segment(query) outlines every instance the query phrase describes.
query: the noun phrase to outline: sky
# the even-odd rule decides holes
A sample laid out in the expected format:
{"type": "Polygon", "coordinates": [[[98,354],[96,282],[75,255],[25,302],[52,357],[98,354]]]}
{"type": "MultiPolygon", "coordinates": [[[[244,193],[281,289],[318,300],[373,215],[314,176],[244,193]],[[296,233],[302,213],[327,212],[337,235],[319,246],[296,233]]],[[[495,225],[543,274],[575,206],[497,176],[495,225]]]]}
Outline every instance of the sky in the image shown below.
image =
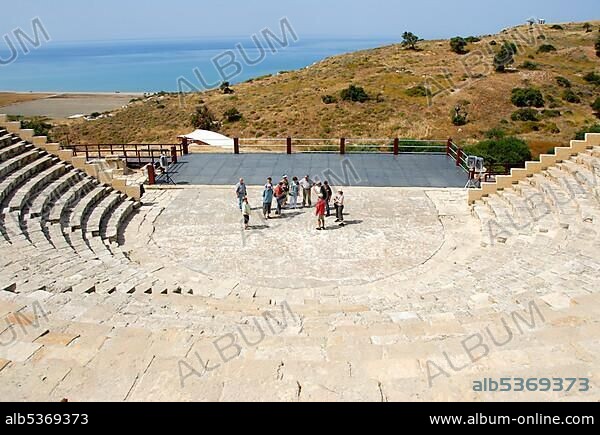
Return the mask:
{"type": "Polygon", "coordinates": [[[279,34],[279,20],[286,16],[300,37],[396,37],[409,30],[426,39],[446,38],[458,35],[475,35],[495,33],[504,28],[523,23],[530,17],[543,18],[550,22],[600,20],[600,2],[596,0],[459,0],[451,1],[417,0],[412,2],[397,0],[231,0],[227,1],[185,0],[18,0],[10,9],[10,13],[3,12],[0,22],[0,38],[19,27],[31,35],[31,19],[39,17],[53,41],[75,41],[129,39],[146,39],[249,36],[267,27],[279,34]]]}

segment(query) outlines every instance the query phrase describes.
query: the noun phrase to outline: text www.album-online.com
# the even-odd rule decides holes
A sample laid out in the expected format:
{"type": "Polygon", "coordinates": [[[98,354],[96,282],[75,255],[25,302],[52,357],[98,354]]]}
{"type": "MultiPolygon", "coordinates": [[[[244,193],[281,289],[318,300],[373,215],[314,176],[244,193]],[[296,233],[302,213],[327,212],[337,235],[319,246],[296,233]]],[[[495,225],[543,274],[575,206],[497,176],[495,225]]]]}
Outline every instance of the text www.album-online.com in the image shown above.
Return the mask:
{"type": "Polygon", "coordinates": [[[462,416],[451,416],[447,415],[441,416],[430,416],[430,424],[435,425],[508,425],[512,424],[523,425],[594,425],[595,421],[594,416],[567,416],[563,418],[559,416],[551,416],[539,414],[515,417],[496,415],[475,414],[466,418],[462,416]]]}

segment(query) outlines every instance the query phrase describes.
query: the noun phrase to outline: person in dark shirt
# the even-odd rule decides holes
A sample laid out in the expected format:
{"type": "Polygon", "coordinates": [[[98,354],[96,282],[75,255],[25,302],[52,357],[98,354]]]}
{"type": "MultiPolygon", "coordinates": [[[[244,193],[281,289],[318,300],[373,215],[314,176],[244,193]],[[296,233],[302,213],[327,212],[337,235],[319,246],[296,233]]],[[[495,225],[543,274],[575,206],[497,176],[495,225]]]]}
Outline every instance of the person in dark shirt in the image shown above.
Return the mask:
{"type": "Polygon", "coordinates": [[[330,186],[328,181],[325,181],[323,186],[325,193],[324,192],[324,197],[326,204],[326,212],[327,217],[331,217],[331,208],[330,203],[333,196],[333,192],[331,186],[330,186]]]}

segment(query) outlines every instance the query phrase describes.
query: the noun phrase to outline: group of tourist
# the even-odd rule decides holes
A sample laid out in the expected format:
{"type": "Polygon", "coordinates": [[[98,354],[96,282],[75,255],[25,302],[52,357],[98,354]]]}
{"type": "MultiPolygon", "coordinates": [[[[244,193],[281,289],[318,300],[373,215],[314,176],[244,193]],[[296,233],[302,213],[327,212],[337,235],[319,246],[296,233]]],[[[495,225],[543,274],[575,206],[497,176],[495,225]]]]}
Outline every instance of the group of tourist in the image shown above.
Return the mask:
{"type": "MultiPolygon", "coordinates": [[[[332,200],[336,211],[336,221],[342,228],[344,224],[344,214],[345,201],[344,192],[340,189],[334,197],[333,190],[328,181],[320,182],[313,182],[308,175],[301,180],[294,176],[291,181],[286,174],[275,186],[271,177],[267,179],[262,195],[263,209],[263,215],[266,220],[272,219],[273,207],[273,201],[276,201],[275,216],[282,217],[284,208],[298,209],[299,197],[302,192],[302,208],[311,207],[313,195],[318,199],[315,207],[317,219],[317,230],[321,231],[326,229],[326,217],[331,217],[331,206],[332,200]]],[[[250,228],[249,224],[252,209],[249,202],[247,188],[244,179],[240,179],[239,183],[235,186],[235,192],[239,207],[243,215],[246,230],[250,228]]]]}

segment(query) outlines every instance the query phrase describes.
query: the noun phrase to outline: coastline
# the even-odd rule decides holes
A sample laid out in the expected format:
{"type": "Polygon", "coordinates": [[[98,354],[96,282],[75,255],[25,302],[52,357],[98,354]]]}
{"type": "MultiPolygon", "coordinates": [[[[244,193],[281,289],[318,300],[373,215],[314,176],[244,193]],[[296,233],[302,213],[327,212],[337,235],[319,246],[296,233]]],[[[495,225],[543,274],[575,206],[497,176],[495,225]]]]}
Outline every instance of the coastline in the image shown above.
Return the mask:
{"type": "Polygon", "coordinates": [[[144,93],[88,92],[16,92],[0,91],[0,113],[16,116],[35,117],[47,117],[53,119],[66,119],[76,116],[88,115],[95,112],[103,113],[116,110],[126,105],[134,98],[143,97],[144,93]]]}

